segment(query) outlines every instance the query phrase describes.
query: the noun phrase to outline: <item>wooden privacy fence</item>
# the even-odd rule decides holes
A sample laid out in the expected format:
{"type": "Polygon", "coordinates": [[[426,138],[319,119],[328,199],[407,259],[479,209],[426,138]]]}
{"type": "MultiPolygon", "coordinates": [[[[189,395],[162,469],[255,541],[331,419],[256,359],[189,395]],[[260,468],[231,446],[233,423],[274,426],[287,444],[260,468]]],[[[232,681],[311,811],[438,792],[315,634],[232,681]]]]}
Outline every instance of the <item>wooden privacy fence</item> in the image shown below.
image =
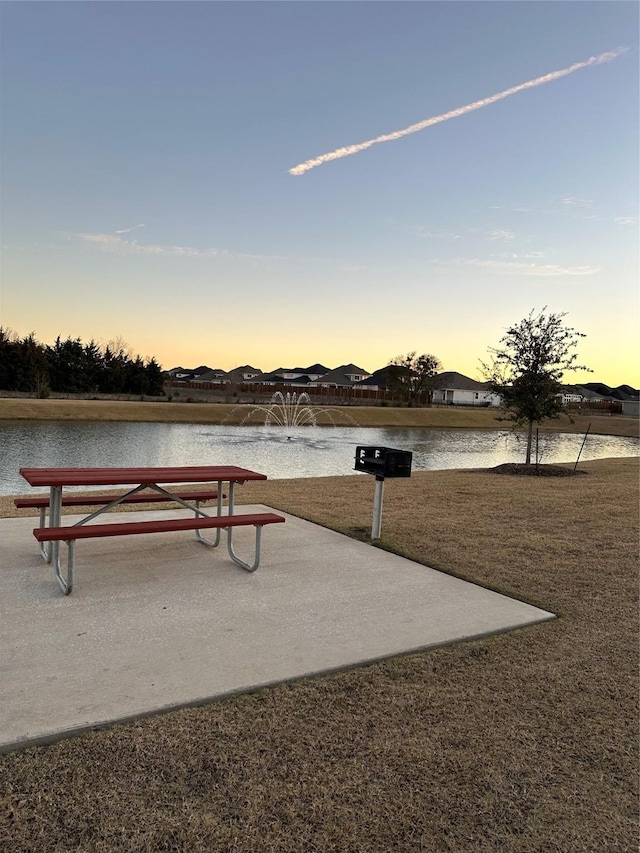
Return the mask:
{"type": "Polygon", "coordinates": [[[347,404],[373,404],[381,402],[398,403],[403,401],[402,397],[387,390],[358,387],[332,387],[316,386],[310,387],[294,386],[284,383],[269,385],[250,383],[186,381],[166,382],[165,389],[168,394],[177,391],[189,390],[226,398],[250,397],[252,401],[269,401],[274,394],[279,391],[283,394],[308,394],[313,404],[328,404],[332,403],[347,404]]]}
{"type": "Polygon", "coordinates": [[[622,414],[622,402],[613,400],[599,400],[595,401],[571,402],[567,404],[567,409],[571,411],[582,412],[591,412],[617,414],[622,414]]]}

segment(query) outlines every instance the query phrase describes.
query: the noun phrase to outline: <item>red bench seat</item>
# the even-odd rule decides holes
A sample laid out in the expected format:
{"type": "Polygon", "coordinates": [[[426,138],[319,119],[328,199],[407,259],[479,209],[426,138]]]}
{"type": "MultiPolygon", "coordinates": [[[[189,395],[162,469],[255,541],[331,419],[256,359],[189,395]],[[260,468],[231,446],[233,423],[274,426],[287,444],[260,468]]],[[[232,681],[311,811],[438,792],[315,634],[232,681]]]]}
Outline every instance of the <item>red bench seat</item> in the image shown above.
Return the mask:
{"type": "Polygon", "coordinates": [[[261,526],[272,523],[284,522],[285,518],[274,513],[259,513],[255,514],[241,514],[229,516],[222,516],[170,519],[99,524],[56,527],[44,527],[34,528],[33,533],[37,541],[63,541],[124,535],[130,535],[199,529],[224,528],[243,526],[261,526]]]}
{"type": "MultiPolygon", "coordinates": [[[[105,494],[85,495],[63,494],[61,501],[62,506],[93,506],[108,504],[121,497],[117,494],[105,494]]],[[[41,495],[36,497],[15,498],[14,503],[17,508],[49,508],[49,495],[41,495]]],[[[218,496],[217,490],[200,490],[198,491],[187,491],[175,493],[176,497],[185,500],[199,501],[216,500],[218,496]]],[[[159,493],[149,492],[147,493],[140,493],[124,498],[120,503],[168,502],[169,498],[159,493]]]]}
{"type": "Polygon", "coordinates": [[[134,535],[175,531],[195,530],[198,540],[204,544],[214,547],[218,544],[219,531],[214,543],[201,537],[199,531],[205,529],[227,529],[227,548],[230,558],[244,569],[251,572],[255,571],[259,564],[262,527],[268,524],[284,522],[285,518],[274,513],[248,513],[234,515],[196,516],[188,518],[156,519],[149,521],[138,521],[97,524],[81,524],[56,527],[47,527],[41,526],[33,529],[33,534],[39,543],[48,542],[64,542],[68,545],[67,579],[62,576],[58,551],[59,545],[52,546],[52,552],[48,557],[48,561],[52,561],[55,574],[64,595],[68,595],[72,591],[76,540],[81,539],[134,535]],[[234,553],[232,542],[232,528],[242,526],[255,526],[255,539],[254,558],[252,563],[245,562],[234,553]]]}

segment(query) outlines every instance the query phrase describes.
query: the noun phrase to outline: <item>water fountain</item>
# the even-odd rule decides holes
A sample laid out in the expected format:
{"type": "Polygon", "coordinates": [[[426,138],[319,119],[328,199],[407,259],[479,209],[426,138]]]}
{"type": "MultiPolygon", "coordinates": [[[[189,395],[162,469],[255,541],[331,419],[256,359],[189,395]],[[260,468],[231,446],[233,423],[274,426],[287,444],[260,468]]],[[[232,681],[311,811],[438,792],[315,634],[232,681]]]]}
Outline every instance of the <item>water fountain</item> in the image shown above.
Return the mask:
{"type": "Polygon", "coordinates": [[[334,414],[343,418],[352,425],[357,426],[356,422],[347,413],[336,407],[314,406],[308,393],[287,392],[275,391],[267,405],[255,405],[241,421],[241,425],[245,424],[258,414],[264,415],[264,426],[283,426],[287,431],[287,440],[292,439],[291,430],[297,427],[318,425],[317,419],[318,415],[326,416],[332,425],[336,425],[334,414]]]}

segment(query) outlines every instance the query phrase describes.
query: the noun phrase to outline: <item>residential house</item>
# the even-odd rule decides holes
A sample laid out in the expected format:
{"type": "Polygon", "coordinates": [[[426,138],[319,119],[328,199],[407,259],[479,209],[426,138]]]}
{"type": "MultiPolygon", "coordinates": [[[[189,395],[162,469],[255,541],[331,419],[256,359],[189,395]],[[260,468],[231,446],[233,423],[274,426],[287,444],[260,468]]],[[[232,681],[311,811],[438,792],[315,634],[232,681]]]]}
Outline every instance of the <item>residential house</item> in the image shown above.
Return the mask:
{"type": "Polygon", "coordinates": [[[432,400],[434,404],[464,405],[473,406],[499,406],[501,400],[500,396],[490,392],[487,383],[477,381],[454,371],[446,371],[435,376],[432,400]]]}
{"type": "Polygon", "coordinates": [[[208,373],[211,369],[205,365],[202,365],[194,369],[186,369],[182,367],[173,368],[165,373],[172,379],[182,381],[186,381],[201,380],[203,375],[208,373]]]}
{"type": "Polygon", "coordinates": [[[374,371],[371,375],[357,383],[356,383],[358,387],[362,387],[374,391],[379,391],[387,390],[389,386],[389,365],[374,371]]]}
{"type": "Polygon", "coordinates": [[[564,386],[561,393],[562,403],[565,406],[570,403],[580,403],[584,401],[584,395],[581,390],[582,389],[572,386],[564,386]]]}
{"type": "Polygon", "coordinates": [[[227,373],[226,377],[226,381],[231,382],[243,383],[250,382],[262,373],[262,371],[249,365],[244,365],[235,368],[227,373]]]}
{"type": "Polygon", "coordinates": [[[583,393],[587,391],[598,394],[604,399],[622,402],[626,400],[631,401],[640,400],[640,391],[628,385],[621,385],[617,387],[611,387],[603,383],[592,382],[581,385],[579,390],[583,393]]]}
{"type": "Polygon", "coordinates": [[[204,374],[200,374],[197,378],[197,380],[203,382],[207,382],[218,383],[226,381],[228,376],[227,372],[221,369],[211,369],[204,374]]]}
{"type": "Polygon", "coordinates": [[[620,412],[624,415],[636,417],[640,414],[640,391],[628,385],[621,385],[616,388],[612,388],[602,383],[588,383],[575,389],[581,394],[580,402],[587,406],[595,403],[597,408],[606,408],[612,412],[620,412]]]}
{"type": "Polygon", "coordinates": [[[306,368],[297,367],[293,368],[287,368],[281,367],[268,373],[261,374],[252,380],[257,384],[271,385],[280,384],[288,384],[296,386],[306,386],[328,372],[329,369],[317,363],[306,368]]]}
{"type": "Polygon", "coordinates": [[[332,388],[345,387],[351,387],[369,377],[370,375],[367,371],[353,364],[347,364],[330,371],[309,384],[312,386],[316,386],[332,388]]]}
{"type": "Polygon", "coordinates": [[[179,380],[187,379],[192,375],[192,371],[190,369],[186,369],[180,366],[179,366],[166,371],[166,375],[172,379],[179,380]]]}
{"type": "Polygon", "coordinates": [[[329,368],[319,363],[316,363],[304,369],[305,374],[308,375],[311,382],[315,382],[323,376],[327,374],[330,370],[329,368]]]}
{"type": "Polygon", "coordinates": [[[608,398],[603,395],[583,386],[576,386],[576,392],[580,394],[580,398],[579,402],[583,403],[596,402],[602,402],[607,400],[608,398]]]}

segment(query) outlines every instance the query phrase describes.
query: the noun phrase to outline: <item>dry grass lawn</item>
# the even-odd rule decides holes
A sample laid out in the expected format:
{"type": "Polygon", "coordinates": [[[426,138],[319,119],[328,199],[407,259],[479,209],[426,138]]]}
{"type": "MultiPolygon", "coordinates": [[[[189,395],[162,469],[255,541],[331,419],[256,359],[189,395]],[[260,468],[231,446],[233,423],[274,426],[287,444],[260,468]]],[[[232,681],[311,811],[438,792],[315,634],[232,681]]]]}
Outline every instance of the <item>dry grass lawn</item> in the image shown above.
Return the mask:
{"type": "MultiPolygon", "coordinates": [[[[238,424],[249,415],[252,405],[235,406],[211,403],[163,403],[124,401],[0,398],[0,420],[26,419],[157,422],[221,424],[238,424]]],[[[485,408],[441,407],[414,409],[387,407],[349,407],[333,408],[328,415],[318,411],[317,421],[321,425],[357,425],[365,427],[415,427],[489,429],[505,429],[505,423],[496,420],[497,411],[485,408]]],[[[546,422],[540,429],[545,429],[584,433],[591,423],[591,433],[630,436],[640,436],[640,420],[632,417],[601,415],[576,415],[572,422],[566,417],[546,422]]],[[[252,424],[260,421],[260,416],[252,419],[252,424]]]]}
{"type": "MultiPolygon", "coordinates": [[[[431,650],[124,725],[0,757],[0,848],[15,853],[105,853],[112,851],[231,851],[275,853],[426,851],[537,853],[627,853],[638,846],[638,459],[618,459],[584,463],[588,477],[524,478],[469,471],[426,472],[386,483],[382,546],[556,612],[558,620],[485,639],[431,650]]],[[[240,491],[243,503],[262,502],[362,538],[370,533],[374,479],[356,476],[247,484],[240,491]]],[[[0,511],[8,515],[12,505],[4,498],[0,511]]]]}

